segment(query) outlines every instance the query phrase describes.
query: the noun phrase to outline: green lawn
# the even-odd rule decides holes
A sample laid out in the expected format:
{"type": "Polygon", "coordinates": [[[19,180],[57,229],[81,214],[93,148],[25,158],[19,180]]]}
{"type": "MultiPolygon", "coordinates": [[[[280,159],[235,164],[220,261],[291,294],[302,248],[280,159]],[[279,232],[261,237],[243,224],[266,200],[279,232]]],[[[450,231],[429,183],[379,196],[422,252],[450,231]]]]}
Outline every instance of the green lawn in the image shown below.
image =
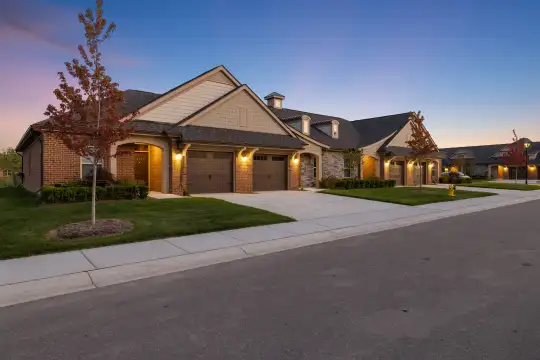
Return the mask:
{"type": "Polygon", "coordinates": [[[517,190],[529,191],[536,190],[540,190],[540,185],[532,185],[505,183],[498,182],[478,181],[479,182],[473,181],[473,183],[467,184],[459,184],[456,186],[465,186],[470,187],[489,188],[496,189],[517,190]]]}
{"type": "Polygon", "coordinates": [[[448,196],[448,189],[442,189],[431,188],[407,187],[385,188],[361,189],[341,190],[337,189],[331,190],[324,190],[323,193],[335,195],[359,198],[372,200],[413,206],[439,202],[452,201],[471,198],[490,196],[495,194],[486,192],[460,191],[459,185],[454,197],[448,196]]]}
{"type": "Polygon", "coordinates": [[[97,217],[103,219],[111,218],[126,219],[134,222],[134,230],[121,235],[81,240],[65,240],[49,237],[49,232],[63,224],[88,220],[90,215],[90,203],[46,205],[36,205],[36,198],[20,189],[10,188],[0,188],[0,259],[20,257],[45,253],[64,251],[177,236],[293,221],[295,220],[290,218],[262,210],[230,203],[221,200],[206,198],[194,198],[155,200],[133,200],[97,202],[97,217]]]}

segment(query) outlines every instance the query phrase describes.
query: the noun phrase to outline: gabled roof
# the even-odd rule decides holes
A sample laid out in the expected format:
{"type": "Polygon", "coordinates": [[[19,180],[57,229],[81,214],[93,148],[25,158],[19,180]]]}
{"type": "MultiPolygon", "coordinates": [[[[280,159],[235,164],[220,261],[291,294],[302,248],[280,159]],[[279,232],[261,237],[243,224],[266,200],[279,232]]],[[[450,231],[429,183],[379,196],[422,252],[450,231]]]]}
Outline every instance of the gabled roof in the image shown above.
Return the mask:
{"type": "Polygon", "coordinates": [[[473,156],[476,164],[489,163],[495,163],[499,162],[491,157],[493,155],[501,149],[507,145],[505,144],[494,144],[492,145],[470,146],[447,148],[440,149],[440,151],[446,154],[447,160],[451,162],[451,159],[456,152],[461,151],[473,156]]]}
{"type": "Polygon", "coordinates": [[[327,145],[331,147],[331,149],[344,149],[357,148],[359,147],[360,137],[358,133],[354,128],[350,122],[342,118],[331,116],[312,113],[299,110],[270,108],[279,118],[285,121],[297,120],[303,115],[308,115],[311,119],[310,137],[319,142],[327,145]],[[317,125],[321,125],[335,120],[339,122],[339,138],[335,139],[325,133],[317,128],[317,125]]]}
{"type": "Polygon", "coordinates": [[[394,135],[386,141],[382,146],[386,146],[399,131],[408,123],[410,114],[411,113],[407,112],[405,113],[358,120],[352,121],[352,124],[356,130],[360,135],[360,142],[359,146],[362,147],[375,143],[391,135],[394,135]]]}

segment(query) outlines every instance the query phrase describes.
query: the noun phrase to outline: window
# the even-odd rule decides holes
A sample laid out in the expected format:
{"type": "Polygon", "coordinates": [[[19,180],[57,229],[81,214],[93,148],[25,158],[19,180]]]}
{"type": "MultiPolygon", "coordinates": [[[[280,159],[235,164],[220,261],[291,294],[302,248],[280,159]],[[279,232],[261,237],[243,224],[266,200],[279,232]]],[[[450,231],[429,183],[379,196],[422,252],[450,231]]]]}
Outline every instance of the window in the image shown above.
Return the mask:
{"type": "Polygon", "coordinates": [[[344,177],[347,178],[351,177],[351,170],[350,163],[348,159],[344,158],[344,177]]]}
{"type": "Polygon", "coordinates": [[[339,122],[337,121],[333,121],[332,124],[332,138],[336,138],[335,139],[339,138],[339,122]]]}
{"type": "Polygon", "coordinates": [[[317,178],[317,161],[315,157],[313,157],[313,176],[316,180],[317,178]]]}
{"type": "Polygon", "coordinates": [[[309,120],[306,119],[302,121],[302,132],[307,135],[309,135],[310,131],[309,130],[309,120]]]}
{"type": "MultiPolygon", "coordinates": [[[[85,177],[93,173],[93,157],[87,158],[81,157],[81,177],[85,177]]],[[[103,165],[103,160],[100,160],[98,164],[98,168],[101,168],[103,165]]]]}
{"type": "Polygon", "coordinates": [[[6,169],[4,170],[3,171],[3,175],[4,177],[11,176],[12,174],[11,170],[6,169]]]}
{"type": "Polygon", "coordinates": [[[260,160],[265,161],[267,160],[267,156],[260,155],[256,155],[255,157],[254,155],[254,160],[260,160]]]}

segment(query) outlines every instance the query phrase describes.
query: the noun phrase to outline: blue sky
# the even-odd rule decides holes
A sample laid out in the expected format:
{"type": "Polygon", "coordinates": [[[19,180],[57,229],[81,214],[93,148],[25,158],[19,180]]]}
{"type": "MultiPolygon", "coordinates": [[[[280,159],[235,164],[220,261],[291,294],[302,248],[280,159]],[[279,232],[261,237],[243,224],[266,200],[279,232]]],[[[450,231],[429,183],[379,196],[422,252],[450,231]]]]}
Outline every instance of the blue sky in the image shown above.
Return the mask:
{"type": "MultiPolygon", "coordinates": [[[[315,1],[144,1],[104,0],[105,16],[117,24],[117,31],[104,49],[107,70],[124,88],[163,92],[219,64],[223,64],[242,82],[247,84],[260,96],[276,91],[286,95],[284,107],[344,117],[351,120],[421,109],[426,118],[426,125],[440,147],[510,142],[514,127],[519,135],[540,141],[540,75],[538,68],[540,57],[540,1],[315,1]]],[[[56,72],[63,69],[63,62],[76,55],[76,45],[83,40],[82,28],[77,22],[76,13],[94,4],[92,0],[22,0],[9,5],[0,17],[0,46],[7,55],[0,58],[0,105],[3,110],[0,116],[0,147],[14,146],[29,124],[41,120],[46,105],[54,100],[51,92],[57,84],[56,72]]]]}

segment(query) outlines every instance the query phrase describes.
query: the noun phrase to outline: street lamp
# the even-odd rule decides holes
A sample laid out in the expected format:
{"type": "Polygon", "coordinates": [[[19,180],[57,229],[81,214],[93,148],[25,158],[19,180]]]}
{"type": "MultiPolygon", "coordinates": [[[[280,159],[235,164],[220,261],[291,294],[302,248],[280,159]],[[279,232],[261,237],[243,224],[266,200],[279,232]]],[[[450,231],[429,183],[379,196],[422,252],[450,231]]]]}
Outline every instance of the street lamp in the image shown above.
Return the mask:
{"type": "Polygon", "coordinates": [[[525,161],[526,175],[525,184],[528,184],[528,170],[529,172],[528,165],[528,159],[529,161],[528,153],[528,149],[531,145],[531,143],[527,141],[525,141],[524,144],[525,157],[525,161]]]}

